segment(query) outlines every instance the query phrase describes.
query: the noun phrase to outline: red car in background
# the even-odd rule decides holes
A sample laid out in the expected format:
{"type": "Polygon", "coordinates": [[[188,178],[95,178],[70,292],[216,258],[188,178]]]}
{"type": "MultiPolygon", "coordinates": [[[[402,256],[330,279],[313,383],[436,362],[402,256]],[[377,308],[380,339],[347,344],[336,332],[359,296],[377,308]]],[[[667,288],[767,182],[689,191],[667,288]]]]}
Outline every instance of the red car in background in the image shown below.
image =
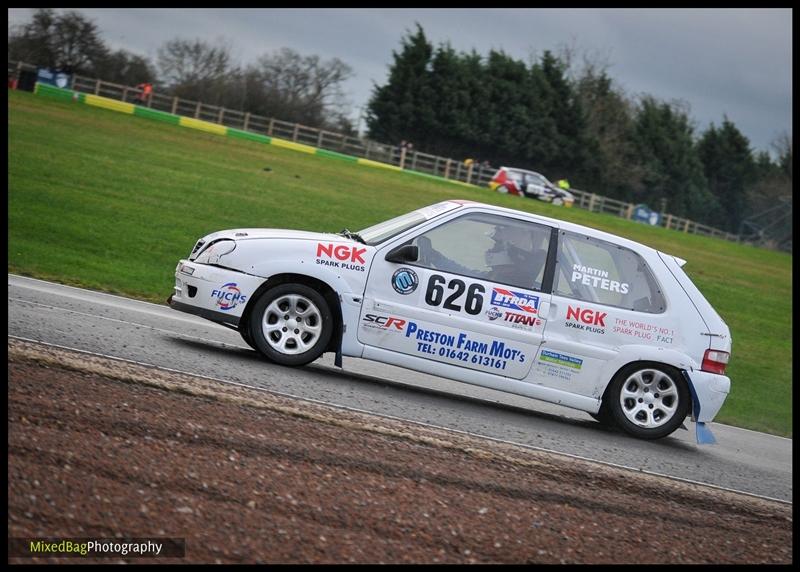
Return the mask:
{"type": "Polygon", "coordinates": [[[572,206],[574,202],[574,196],[564,189],[560,189],[541,174],[533,171],[506,167],[501,167],[489,182],[489,187],[493,190],[518,196],[534,198],[557,205],[572,206]]]}

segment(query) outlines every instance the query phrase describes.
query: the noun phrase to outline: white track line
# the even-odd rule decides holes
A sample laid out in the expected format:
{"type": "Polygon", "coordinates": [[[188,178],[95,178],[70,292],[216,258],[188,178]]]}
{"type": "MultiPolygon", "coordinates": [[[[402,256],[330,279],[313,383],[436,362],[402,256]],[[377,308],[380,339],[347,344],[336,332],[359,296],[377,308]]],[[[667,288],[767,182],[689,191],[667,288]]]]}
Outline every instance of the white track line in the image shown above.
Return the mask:
{"type": "Polygon", "coordinates": [[[278,396],[354,412],[454,433],[537,451],[603,465],[619,469],[627,470],[690,484],[701,486],[775,502],[792,506],[793,502],[780,499],[697,481],[604,461],[530,445],[423,422],[411,420],[315,399],[295,395],[241,383],[137,361],[50,343],[12,335],[8,335],[9,338],[25,341],[132,364],[163,371],[196,377],[216,382],[264,392],[278,396]]]}

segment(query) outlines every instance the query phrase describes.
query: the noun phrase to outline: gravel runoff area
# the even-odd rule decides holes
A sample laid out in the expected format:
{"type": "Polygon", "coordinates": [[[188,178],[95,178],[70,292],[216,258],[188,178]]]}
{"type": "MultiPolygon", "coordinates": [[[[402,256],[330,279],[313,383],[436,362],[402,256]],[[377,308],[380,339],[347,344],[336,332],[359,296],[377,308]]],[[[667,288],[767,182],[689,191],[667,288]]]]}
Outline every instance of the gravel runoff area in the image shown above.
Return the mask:
{"type": "MultiPolygon", "coordinates": [[[[111,562],[289,563],[792,563],[792,506],[440,430],[283,397],[260,391],[8,338],[8,537],[185,537],[187,553],[183,559],[115,559],[111,562]]],[[[74,558],[9,558],[9,562],[77,562],[74,558]]]]}

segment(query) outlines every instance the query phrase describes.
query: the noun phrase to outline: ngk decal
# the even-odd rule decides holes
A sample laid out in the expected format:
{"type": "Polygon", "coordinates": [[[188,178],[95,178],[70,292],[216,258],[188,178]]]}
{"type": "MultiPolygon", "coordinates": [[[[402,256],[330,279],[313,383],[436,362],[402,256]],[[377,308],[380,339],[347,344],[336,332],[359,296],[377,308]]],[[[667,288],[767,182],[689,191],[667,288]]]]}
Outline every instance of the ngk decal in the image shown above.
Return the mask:
{"type": "Polygon", "coordinates": [[[593,333],[605,334],[605,319],[607,316],[607,312],[600,312],[594,309],[568,306],[565,325],[569,328],[572,328],[593,333]]]}
{"type": "Polygon", "coordinates": [[[318,243],[316,249],[316,263],[337,268],[361,271],[365,271],[365,266],[366,262],[363,256],[367,251],[367,249],[343,244],[323,243],[318,243]]]}
{"type": "Polygon", "coordinates": [[[402,332],[407,321],[406,320],[391,316],[385,316],[374,314],[366,314],[362,320],[362,326],[366,328],[372,328],[390,332],[402,332]]]}

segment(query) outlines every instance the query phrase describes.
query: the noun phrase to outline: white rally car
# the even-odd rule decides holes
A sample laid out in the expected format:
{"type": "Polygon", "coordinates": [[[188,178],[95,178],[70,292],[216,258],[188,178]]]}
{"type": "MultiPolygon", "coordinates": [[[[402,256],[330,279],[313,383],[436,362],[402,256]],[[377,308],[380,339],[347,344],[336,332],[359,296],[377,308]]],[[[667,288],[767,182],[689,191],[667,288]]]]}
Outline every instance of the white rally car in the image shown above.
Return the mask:
{"type": "Polygon", "coordinates": [[[451,200],[423,208],[354,233],[347,230],[335,234],[269,229],[235,229],[213,233],[198,240],[188,258],[179,262],[170,307],[237,329],[248,344],[276,363],[292,366],[305,365],[329,350],[340,367],[342,355],[366,358],[586,411],[602,423],[616,425],[638,438],[655,439],[671,434],[689,416],[696,422],[698,442],[714,442],[705,424],[713,420],[729,392],[730,380],[724,375],[732,344],[729,328],[682,270],[685,261],[630,240],[568,222],[474,202],[451,200]]]}

